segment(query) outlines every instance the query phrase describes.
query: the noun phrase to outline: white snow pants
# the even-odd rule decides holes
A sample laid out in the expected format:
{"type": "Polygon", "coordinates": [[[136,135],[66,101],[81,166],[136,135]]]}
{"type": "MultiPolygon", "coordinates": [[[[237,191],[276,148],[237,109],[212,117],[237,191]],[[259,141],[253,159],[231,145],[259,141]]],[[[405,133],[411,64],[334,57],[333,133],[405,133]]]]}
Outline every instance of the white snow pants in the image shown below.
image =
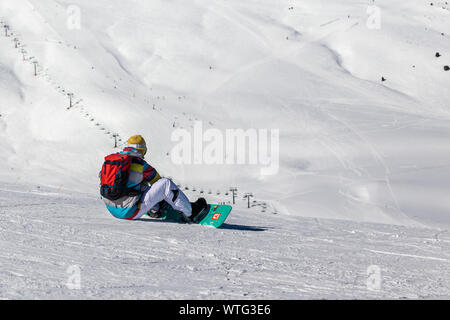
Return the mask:
{"type": "Polygon", "coordinates": [[[186,217],[191,216],[192,212],[192,208],[190,203],[187,197],[170,179],[166,178],[161,178],[154,183],[151,187],[146,190],[142,196],[141,200],[140,209],[137,215],[133,219],[137,219],[145,214],[157,204],[161,201],[164,200],[172,206],[176,210],[183,212],[186,217]]]}

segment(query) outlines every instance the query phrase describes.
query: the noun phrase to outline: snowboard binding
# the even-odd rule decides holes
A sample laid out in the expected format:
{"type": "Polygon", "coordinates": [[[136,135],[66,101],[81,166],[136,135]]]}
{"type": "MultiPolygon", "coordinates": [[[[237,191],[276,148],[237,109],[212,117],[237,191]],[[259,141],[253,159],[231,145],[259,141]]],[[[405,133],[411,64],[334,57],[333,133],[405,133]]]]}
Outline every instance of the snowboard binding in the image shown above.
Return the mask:
{"type": "Polygon", "coordinates": [[[156,208],[152,208],[147,214],[149,217],[156,218],[160,218],[172,216],[175,211],[178,217],[176,220],[179,220],[185,223],[197,223],[203,219],[207,215],[209,211],[209,206],[204,198],[200,198],[195,202],[191,203],[192,209],[192,214],[190,217],[186,217],[182,212],[174,210],[171,205],[164,201],[159,202],[156,208]]]}
{"type": "Polygon", "coordinates": [[[194,223],[198,223],[200,221],[208,214],[209,210],[209,206],[204,198],[199,198],[196,202],[192,203],[191,202],[192,210],[192,215],[188,219],[194,223]]]}

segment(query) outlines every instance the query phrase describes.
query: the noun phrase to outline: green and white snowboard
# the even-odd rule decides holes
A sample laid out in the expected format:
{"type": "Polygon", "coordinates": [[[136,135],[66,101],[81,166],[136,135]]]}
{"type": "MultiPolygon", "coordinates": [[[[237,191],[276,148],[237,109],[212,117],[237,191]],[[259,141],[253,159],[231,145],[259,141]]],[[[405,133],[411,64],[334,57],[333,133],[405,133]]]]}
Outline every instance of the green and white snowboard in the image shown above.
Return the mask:
{"type": "MultiPolygon", "coordinates": [[[[203,212],[198,215],[193,223],[207,226],[211,226],[217,228],[221,226],[227,218],[232,209],[232,206],[226,205],[208,204],[208,206],[203,212]]],[[[166,221],[184,222],[179,212],[175,210],[169,205],[164,205],[160,210],[161,215],[161,219],[168,220],[166,221]]]]}

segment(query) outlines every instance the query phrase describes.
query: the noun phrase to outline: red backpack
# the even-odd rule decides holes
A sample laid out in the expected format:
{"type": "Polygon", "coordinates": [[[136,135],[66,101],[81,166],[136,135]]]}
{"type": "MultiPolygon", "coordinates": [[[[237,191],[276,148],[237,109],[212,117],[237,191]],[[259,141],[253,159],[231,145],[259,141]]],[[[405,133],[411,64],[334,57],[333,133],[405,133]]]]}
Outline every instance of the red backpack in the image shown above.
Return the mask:
{"type": "Polygon", "coordinates": [[[127,187],[127,184],[133,156],[125,154],[116,153],[106,156],[100,174],[100,185],[101,183],[100,192],[101,196],[105,198],[113,201],[125,196],[133,196],[139,194],[139,191],[133,188],[127,187]]]}

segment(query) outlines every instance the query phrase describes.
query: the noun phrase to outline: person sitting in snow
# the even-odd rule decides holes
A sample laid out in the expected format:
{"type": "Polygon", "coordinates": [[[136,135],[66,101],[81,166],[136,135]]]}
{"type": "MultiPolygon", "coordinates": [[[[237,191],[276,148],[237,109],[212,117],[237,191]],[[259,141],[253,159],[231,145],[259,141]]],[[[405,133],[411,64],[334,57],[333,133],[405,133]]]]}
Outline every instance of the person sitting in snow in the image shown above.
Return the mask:
{"type": "Polygon", "coordinates": [[[165,201],[174,209],[182,213],[183,217],[186,222],[193,222],[193,220],[207,205],[205,198],[200,198],[194,203],[190,203],[186,195],[168,178],[160,177],[159,173],[150,165],[144,160],[147,150],[146,142],[141,135],[134,135],[128,139],[128,145],[117,155],[127,155],[131,156],[131,165],[126,183],[127,192],[127,194],[118,198],[108,197],[102,192],[102,198],[107,208],[112,215],[117,218],[131,220],[138,219],[151,210],[150,216],[157,217],[154,213],[157,212],[160,202],[165,201]]]}

